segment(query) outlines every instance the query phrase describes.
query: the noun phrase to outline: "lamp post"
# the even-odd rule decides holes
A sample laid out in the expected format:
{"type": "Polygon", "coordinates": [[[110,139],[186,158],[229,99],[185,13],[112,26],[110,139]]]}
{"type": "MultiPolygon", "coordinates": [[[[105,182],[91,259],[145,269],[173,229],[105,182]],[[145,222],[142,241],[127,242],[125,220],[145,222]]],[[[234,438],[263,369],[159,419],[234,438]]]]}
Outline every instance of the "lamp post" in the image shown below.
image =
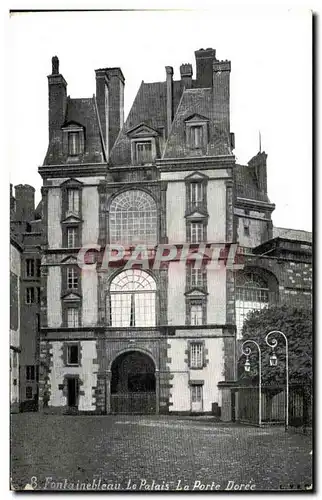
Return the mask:
{"type": "Polygon", "coordinates": [[[262,414],[261,399],[262,395],[261,386],[261,350],[259,345],[256,341],[252,340],[247,340],[243,342],[242,347],[242,352],[246,357],[244,368],[246,372],[250,372],[250,368],[249,355],[251,354],[251,350],[249,346],[244,349],[245,344],[249,344],[250,343],[254,344],[257,348],[259,356],[259,362],[258,360],[259,366],[259,405],[258,409],[259,421],[259,427],[261,427],[262,423],[262,414]]]}
{"type": "Polygon", "coordinates": [[[274,350],[278,343],[275,336],[273,335],[279,334],[284,338],[285,342],[286,359],[285,363],[286,381],[286,387],[285,410],[285,431],[289,430],[288,429],[289,419],[289,379],[288,356],[288,342],[287,338],[283,332],[275,330],[270,332],[266,335],[265,340],[268,346],[272,348],[272,352],[270,358],[270,366],[277,366],[277,361],[278,363],[277,357],[274,350]],[[272,334],[274,337],[270,342],[269,338],[272,334]]]}

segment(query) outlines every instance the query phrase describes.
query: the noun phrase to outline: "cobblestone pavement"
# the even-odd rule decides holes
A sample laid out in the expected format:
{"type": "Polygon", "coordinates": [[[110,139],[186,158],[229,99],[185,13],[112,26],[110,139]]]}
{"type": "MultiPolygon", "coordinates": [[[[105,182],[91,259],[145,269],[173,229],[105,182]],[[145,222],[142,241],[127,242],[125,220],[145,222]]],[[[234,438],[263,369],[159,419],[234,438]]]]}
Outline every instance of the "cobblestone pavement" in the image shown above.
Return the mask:
{"type": "Polygon", "coordinates": [[[311,438],[290,432],[286,433],[282,428],[258,428],[219,423],[205,420],[190,420],[173,416],[59,416],[25,413],[12,416],[11,480],[13,489],[24,489],[28,482],[36,489],[59,490],[82,489],[117,490],[135,489],[142,491],[174,490],[187,489],[196,491],[223,490],[250,489],[260,490],[305,489],[312,483],[312,451],[311,438]]]}

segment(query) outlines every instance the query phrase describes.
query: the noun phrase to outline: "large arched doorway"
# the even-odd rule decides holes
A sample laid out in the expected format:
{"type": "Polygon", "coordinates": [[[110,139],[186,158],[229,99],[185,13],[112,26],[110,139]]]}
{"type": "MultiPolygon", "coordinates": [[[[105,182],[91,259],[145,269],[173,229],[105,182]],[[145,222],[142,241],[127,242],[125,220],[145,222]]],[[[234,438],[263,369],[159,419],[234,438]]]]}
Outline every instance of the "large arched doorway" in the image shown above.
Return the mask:
{"type": "Polygon", "coordinates": [[[155,366],[153,361],[147,354],[137,351],[130,351],[119,355],[114,361],[111,368],[112,373],[111,384],[111,413],[135,413],[139,414],[156,413],[156,387],[155,366]]]}

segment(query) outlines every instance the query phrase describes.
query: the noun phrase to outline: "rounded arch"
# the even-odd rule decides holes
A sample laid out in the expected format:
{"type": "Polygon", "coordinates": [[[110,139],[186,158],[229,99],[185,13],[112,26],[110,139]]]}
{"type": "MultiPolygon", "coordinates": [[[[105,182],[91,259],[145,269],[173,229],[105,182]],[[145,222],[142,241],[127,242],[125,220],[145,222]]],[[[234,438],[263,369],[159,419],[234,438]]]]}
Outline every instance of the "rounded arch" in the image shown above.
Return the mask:
{"type": "Polygon", "coordinates": [[[133,345],[133,346],[122,349],[119,351],[117,353],[110,362],[108,366],[108,371],[111,372],[112,370],[113,363],[117,360],[118,357],[124,354],[136,351],[141,353],[149,357],[153,363],[155,367],[155,371],[158,372],[159,369],[156,360],[150,351],[139,346],[133,345]]]}
{"type": "Polygon", "coordinates": [[[110,324],[115,327],[152,327],[156,326],[156,308],[157,284],[152,274],[143,269],[126,269],[114,274],[109,284],[107,308],[109,308],[110,324]]]}
{"type": "Polygon", "coordinates": [[[156,394],[157,390],[156,365],[151,355],[143,350],[133,347],[119,352],[110,365],[111,376],[110,391],[112,413],[157,413],[156,394]]]}
{"type": "Polygon", "coordinates": [[[124,246],[143,243],[153,245],[157,244],[158,236],[158,213],[156,200],[151,193],[143,189],[127,189],[117,193],[112,199],[109,205],[109,227],[110,243],[119,244],[124,246]]]}

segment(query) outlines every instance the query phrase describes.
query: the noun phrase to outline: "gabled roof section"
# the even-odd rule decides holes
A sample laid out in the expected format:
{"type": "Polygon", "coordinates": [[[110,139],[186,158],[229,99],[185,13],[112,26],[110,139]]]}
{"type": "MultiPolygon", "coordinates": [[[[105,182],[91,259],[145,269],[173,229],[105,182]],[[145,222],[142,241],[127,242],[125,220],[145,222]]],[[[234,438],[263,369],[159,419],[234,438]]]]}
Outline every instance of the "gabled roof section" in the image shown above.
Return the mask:
{"type": "Polygon", "coordinates": [[[195,113],[189,117],[185,119],[185,122],[194,122],[209,121],[209,118],[208,118],[197,113],[195,113]]]}
{"type": "Polygon", "coordinates": [[[64,124],[62,123],[61,137],[54,140],[50,143],[47,152],[43,165],[55,165],[68,163],[68,155],[63,143],[63,128],[73,124],[84,128],[85,136],[85,147],[84,152],[77,157],[77,163],[101,163],[106,161],[101,137],[98,117],[95,105],[94,97],[90,98],[81,98],[73,99],[68,96],[67,101],[64,124]]]}
{"type": "Polygon", "coordinates": [[[127,135],[132,138],[141,137],[155,137],[159,135],[158,131],[157,131],[151,127],[150,127],[144,123],[142,123],[127,131],[127,135]]]}
{"type": "Polygon", "coordinates": [[[237,197],[266,202],[270,202],[268,195],[262,192],[259,187],[257,177],[253,166],[245,165],[235,164],[234,170],[235,174],[236,190],[237,197]]]}
{"type": "Polygon", "coordinates": [[[207,156],[228,155],[232,154],[230,142],[230,135],[221,129],[216,122],[216,116],[214,115],[213,92],[211,88],[197,88],[195,89],[187,89],[183,92],[181,100],[175,115],[170,134],[168,138],[164,153],[163,158],[168,158],[197,157],[207,155],[207,156]],[[200,149],[191,149],[186,142],[186,138],[185,127],[188,120],[201,121],[209,120],[208,129],[208,144],[206,153],[200,149]]]}
{"type": "MultiPolygon", "coordinates": [[[[166,110],[166,102],[167,98],[166,89],[166,82],[146,83],[142,82],[138,91],[127,119],[111,151],[110,158],[111,165],[127,165],[131,163],[131,140],[127,133],[142,124],[152,129],[162,136],[163,136],[166,130],[167,119],[166,110]]],[[[173,101],[174,113],[178,105],[182,92],[182,86],[181,81],[173,81],[173,101]]]]}

